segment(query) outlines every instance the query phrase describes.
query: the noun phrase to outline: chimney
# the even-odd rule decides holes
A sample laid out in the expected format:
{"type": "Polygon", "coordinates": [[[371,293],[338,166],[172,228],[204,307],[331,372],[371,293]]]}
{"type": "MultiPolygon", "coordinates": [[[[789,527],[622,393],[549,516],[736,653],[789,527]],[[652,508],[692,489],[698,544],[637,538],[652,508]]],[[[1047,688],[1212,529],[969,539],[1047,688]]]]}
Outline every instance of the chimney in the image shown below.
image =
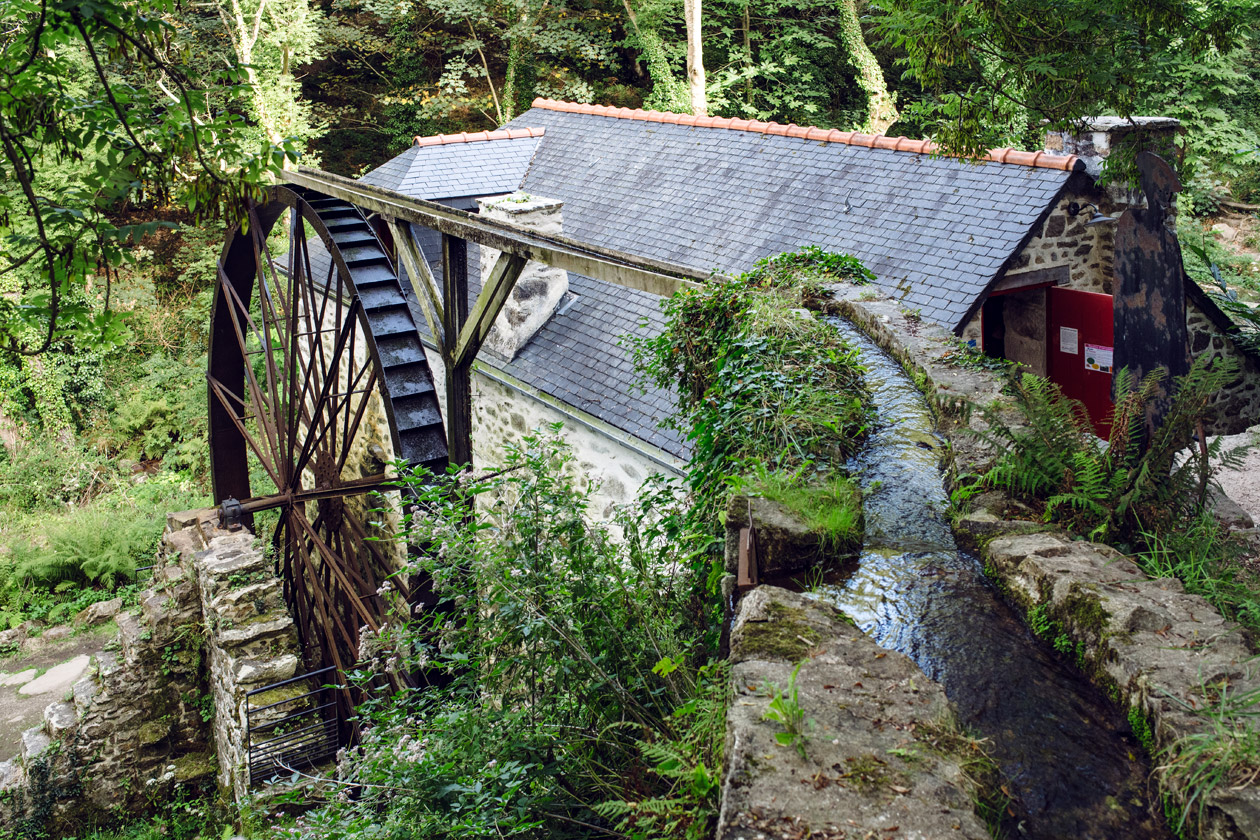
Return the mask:
{"type": "MultiPolygon", "coordinates": [[[[555,311],[569,287],[567,271],[534,261],[528,261],[487,337],[485,346],[511,361],[541,328],[555,311]]],[[[481,216],[547,234],[560,234],[562,230],[562,201],[517,192],[507,195],[478,200],[481,216]]],[[[480,263],[483,286],[501,251],[481,246],[480,263]]]]}
{"type": "MultiPolygon", "coordinates": [[[[1128,144],[1134,145],[1133,154],[1144,149],[1154,152],[1174,164],[1181,154],[1177,142],[1181,129],[1180,121],[1172,117],[1135,117],[1127,118],[1108,116],[1084,118],[1082,126],[1066,130],[1046,132],[1045,150],[1052,155],[1065,156],[1075,154],[1085,163],[1087,173],[1097,180],[1101,174],[1104,161],[1117,150],[1128,144]]],[[[1132,194],[1125,184],[1113,184],[1107,186],[1107,191],[1113,200],[1121,204],[1144,204],[1140,191],[1132,194]]]]}

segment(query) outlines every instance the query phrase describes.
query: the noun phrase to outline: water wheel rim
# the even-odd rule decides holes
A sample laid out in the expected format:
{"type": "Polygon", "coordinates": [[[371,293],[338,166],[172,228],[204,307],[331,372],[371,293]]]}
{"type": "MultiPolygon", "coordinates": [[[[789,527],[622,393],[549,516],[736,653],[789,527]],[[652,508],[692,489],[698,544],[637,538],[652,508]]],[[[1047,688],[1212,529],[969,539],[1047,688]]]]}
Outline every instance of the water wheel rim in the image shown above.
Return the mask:
{"type": "MultiPolygon", "coordinates": [[[[248,228],[231,231],[218,263],[208,368],[211,470],[215,501],[238,498],[247,517],[272,508],[280,512],[272,539],[285,594],[310,666],[334,665],[344,675],[357,661],[361,628],[378,631],[391,611],[380,589],[392,570],[381,543],[372,542],[361,496],[382,488],[391,477],[384,466],[365,473],[363,452],[353,454],[374,398],[389,434],[376,436],[406,461],[441,469],[445,463],[445,441],[431,373],[391,257],[362,214],[344,203],[282,185],[268,189],[266,200],[249,206],[248,228]],[[282,262],[270,250],[267,236],[288,211],[289,246],[282,262]],[[250,458],[266,472],[266,492],[251,492],[250,458]],[[317,239],[327,259],[326,269],[315,269],[311,246],[317,239]],[[372,311],[359,288],[362,277],[372,278],[372,311]],[[384,359],[378,337],[387,330],[390,358],[384,359]]],[[[394,608],[407,602],[406,586],[396,582],[394,608]]],[[[355,698],[348,694],[340,703],[344,720],[355,698]]]]}

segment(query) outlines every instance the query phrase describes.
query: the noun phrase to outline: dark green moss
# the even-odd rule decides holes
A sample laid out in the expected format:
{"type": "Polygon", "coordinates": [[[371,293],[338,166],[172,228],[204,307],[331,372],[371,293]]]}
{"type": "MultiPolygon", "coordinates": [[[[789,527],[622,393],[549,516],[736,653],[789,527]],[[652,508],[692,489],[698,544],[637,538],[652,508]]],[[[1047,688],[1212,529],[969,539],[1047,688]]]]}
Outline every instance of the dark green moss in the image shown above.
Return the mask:
{"type": "Polygon", "coordinates": [[[763,622],[749,622],[744,625],[738,645],[739,653],[744,657],[752,659],[766,659],[796,662],[808,656],[819,640],[818,633],[807,623],[805,610],[772,602],[767,606],[768,620],[763,622]]]}

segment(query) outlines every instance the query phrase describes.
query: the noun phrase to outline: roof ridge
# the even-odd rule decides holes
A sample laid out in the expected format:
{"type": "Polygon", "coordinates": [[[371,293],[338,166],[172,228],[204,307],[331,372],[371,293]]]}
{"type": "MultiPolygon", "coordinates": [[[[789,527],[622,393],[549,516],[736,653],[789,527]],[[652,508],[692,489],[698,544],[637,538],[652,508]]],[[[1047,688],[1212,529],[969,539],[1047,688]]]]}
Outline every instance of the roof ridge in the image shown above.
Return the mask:
{"type": "MultiPolygon", "coordinates": [[[[791,137],[824,142],[838,142],[846,145],[908,152],[916,154],[935,154],[940,146],[931,141],[820,128],[811,126],[783,125],[774,122],[682,114],[639,109],[569,102],[539,97],[532,102],[533,107],[556,111],[707,128],[717,128],[791,137]]],[[[1084,170],[1084,164],[1076,155],[1060,156],[1043,151],[1027,152],[1006,147],[993,149],[979,159],[1002,163],[1065,171],[1084,170]]]]}
{"type": "Polygon", "coordinates": [[[542,137],[545,133],[545,128],[522,128],[518,129],[501,129],[494,131],[424,136],[415,136],[413,146],[428,146],[485,141],[508,139],[518,139],[532,137],[542,137]]]}

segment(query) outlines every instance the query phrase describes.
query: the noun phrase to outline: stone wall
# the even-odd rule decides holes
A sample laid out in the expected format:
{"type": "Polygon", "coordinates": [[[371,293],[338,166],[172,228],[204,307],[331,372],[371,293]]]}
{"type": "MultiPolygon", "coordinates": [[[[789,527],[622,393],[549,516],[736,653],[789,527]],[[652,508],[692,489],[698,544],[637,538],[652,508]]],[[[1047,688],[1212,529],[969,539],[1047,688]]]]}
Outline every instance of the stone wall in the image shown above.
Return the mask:
{"type": "Polygon", "coordinates": [[[74,686],[72,698],[48,706],[43,726],[25,734],[20,758],[0,766],[0,786],[5,794],[0,806],[0,824],[20,826],[32,834],[45,829],[54,835],[73,833],[75,827],[145,810],[176,786],[213,786],[215,766],[207,717],[212,714],[204,665],[204,633],[195,578],[181,561],[180,548],[167,543],[154,571],[153,586],[141,594],[139,607],[117,615],[118,637],[95,657],[87,676],[74,686]]]}
{"type": "MultiPolygon", "coordinates": [[[[309,692],[310,688],[304,681],[249,697],[249,691],[294,677],[302,663],[296,628],[284,601],[282,581],[274,575],[274,563],[256,546],[254,536],[244,529],[233,534],[204,525],[187,528],[188,538],[206,546],[191,557],[198,584],[201,612],[206,629],[207,680],[214,699],[213,739],[218,761],[218,778],[221,788],[232,791],[239,802],[246,798],[249,783],[248,746],[249,707],[259,708],[309,692]]],[[[308,707],[300,702],[271,715],[296,713],[308,707]]],[[[209,510],[199,515],[213,515],[209,510]]],[[[262,717],[255,724],[268,721],[262,717]]]]}
{"type": "MultiPolygon", "coordinates": [[[[1115,216],[1131,205],[1094,190],[1071,190],[1066,192],[1044,220],[1034,231],[1033,237],[1016,256],[1009,270],[997,284],[995,290],[1018,288],[1023,285],[1050,281],[1068,288],[1110,295],[1112,291],[1115,224],[1086,225],[1093,211],[1087,208],[1074,217],[1068,215],[1068,204],[1091,202],[1099,205],[1103,213],[1115,216]]],[[[1239,348],[1209,317],[1192,297],[1187,302],[1187,325],[1192,359],[1207,351],[1214,357],[1227,356],[1239,360],[1243,367],[1242,375],[1234,385],[1219,392],[1213,402],[1218,408],[1208,431],[1213,434],[1233,434],[1241,432],[1260,421],[1260,360],[1239,348]]],[[[1006,358],[1026,363],[1032,372],[1045,375],[1044,351],[1038,358],[1026,341],[1012,348],[1008,340],[1006,358]]],[[[982,314],[978,311],[961,333],[963,340],[982,348],[982,314]]],[[[1017,293],[1008,297],[1015,298],[1031,293],[1017,293]]]]}
{"type": "Polygon", "coordinates": [[[1116,203],[1092,190],[1067,190],[1041,223],[1034,230],[1032,238],[1014,258],[1004,278],[1008,283],[1031,278],[1027,273],[1064,266],[1070,274],[1069,286],[1082,290],[1111,294],[1115,224],[1086,225],[1094,212],[1088,208],[1073,216],[1068,214],[1068,205],[1074,202],[1083,205],[1088,202],[1098,204],[1104,214],[1117,214],[1128,206],[1116,203]]]}
{"type": "Polygon", "coordinates": [[[1213,358],[1229,357],[1239,360],[1242,365],[1242,374],[1234,385],[1216,393],[1211,401],[1214,411],[1208,433],[1213,434],[1238,434],[1260,422],[1260,362],[1255,355],[1241,350],[1229,335],[1224,335],[1202,310],[1187,301],[1187,327],[1192,359],[1205,354],[1213,358]]]}
{"type": "MultiPolygon", "coordinates": [[[[215,510],[170,514],[150,588],[140,595],[139,606],[117,615],[118,637],[95,657],[89,673],[73,687],[72,696],[48,706],[42,725],[25,733],[20,757],[0,764],[0,825],[31,836],[74,834],[81,827],[147,811],[178,787],[213,788],[216,781],[239,798],[245,794],[245,695],[251,688],[293,676],[300,664],[296,634],[282,598],[281,586],[250,533],[218,530],[215,510]]],[[[263,694],[252,699],[256,706],[280,699],[263,694]]]]}
{"type": "MultiPolygon", "coordinates": [[[[632,501],[643,482],[651,475],[659,473],[681,474],[682,464],[677,459],[595,418],[566,405],[479,362],[473,373],[473,444],[474,462],[478,469],[493,468],[502,464],[507,443],[519,444],[529,432],[563,423],[562,433],[576,457],[569,468],[580,489],[596,486],[590,514],[597,519],[608,519],[616,506],[632,501]]],[[[438,392],[444,395],[444,369],[436,352],[426,348],[438,392]]]]}

